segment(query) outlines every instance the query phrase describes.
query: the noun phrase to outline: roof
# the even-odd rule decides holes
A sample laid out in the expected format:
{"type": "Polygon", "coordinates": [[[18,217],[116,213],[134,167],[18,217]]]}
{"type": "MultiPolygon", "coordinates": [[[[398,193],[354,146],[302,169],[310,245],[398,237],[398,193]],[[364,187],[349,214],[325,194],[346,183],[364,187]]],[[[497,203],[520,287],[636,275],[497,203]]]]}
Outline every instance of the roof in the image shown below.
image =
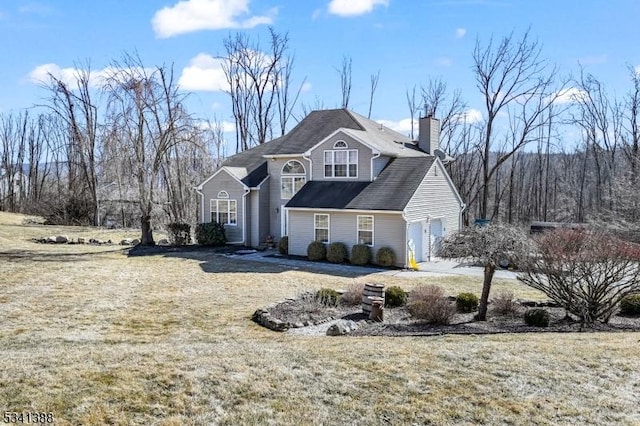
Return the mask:
{"type": "Polygon", "coordinates": [[[285,207],[318,208],[323,209],[343,209],[347,208],[351,201],[361,193],[371,183],[360,181],[356,182],[334,181],[309,181],[302,187],[286,205],[285,207]]]}
{"type": "Polygon", "coordinates": [[[393,159],[373,182],[317,181],[307,182],[289,202],[286,207],[298,208],[362,210],[397,211],[402,211],[406,206],[429,170],[435,161],[434,157],[406,157],[393,159]]]}

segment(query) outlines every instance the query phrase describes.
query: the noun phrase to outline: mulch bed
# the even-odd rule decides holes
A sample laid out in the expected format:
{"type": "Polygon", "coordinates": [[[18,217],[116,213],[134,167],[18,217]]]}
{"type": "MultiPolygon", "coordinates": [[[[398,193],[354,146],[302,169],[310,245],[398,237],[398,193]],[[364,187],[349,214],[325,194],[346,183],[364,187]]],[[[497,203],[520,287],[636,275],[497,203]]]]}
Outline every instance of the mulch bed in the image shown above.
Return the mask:
{"type": "Polygon", "coordinates": [[[356,336],[424,336],[450,334],[487,334],[541,332],[618,332],[627,331],[640,332],[640,317],[630,317],[614,315],[607,324],[597,323],[589,327],[583,326],[580,322],[568,317],[564,309],[555,307],[544,307],[550,313],[550,323],[548,327],[532,327],[525,324],[523,316],[528,307],[518,306],[515,313],[504,315],[498,314],[489,309],[486,322],[473,320],[474,313],[456,313],[449,325],[434,325],[415,320],[411,317],[406,307],[384,308],[384,322],[372,322],[363,314],[360,306],[319,307],[315,305],[310,307],[308,301],[297,299],[289,299],[267,310],[272,316],[284,322],[312,324],[329,319],[341,319],[357,321],[368,320],[357,329],[349,334],[356,336]]]}

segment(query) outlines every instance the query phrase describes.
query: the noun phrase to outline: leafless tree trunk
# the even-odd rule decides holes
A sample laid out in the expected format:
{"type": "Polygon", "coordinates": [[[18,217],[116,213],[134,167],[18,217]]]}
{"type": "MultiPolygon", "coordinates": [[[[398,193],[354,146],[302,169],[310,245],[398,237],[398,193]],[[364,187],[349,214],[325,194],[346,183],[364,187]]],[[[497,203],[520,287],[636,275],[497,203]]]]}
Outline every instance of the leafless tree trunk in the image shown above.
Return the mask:
{"type": "Polygon", "coordinates": [[[341,68],[337,70],[340,77],[341,91],[342,99],[341,104],[341,108],[349,109],[349,103],[350,99],[352,84],[352,57],[343,56],[341,68]]]}
{"type": "Polygon", "coordinates": [[[378,70],[376,74],[372,74],[370,77],[370,88],[369,105],[367,118],[371,118],[374,97],[377,87],[380,75],[380,70],[378,70]]]}

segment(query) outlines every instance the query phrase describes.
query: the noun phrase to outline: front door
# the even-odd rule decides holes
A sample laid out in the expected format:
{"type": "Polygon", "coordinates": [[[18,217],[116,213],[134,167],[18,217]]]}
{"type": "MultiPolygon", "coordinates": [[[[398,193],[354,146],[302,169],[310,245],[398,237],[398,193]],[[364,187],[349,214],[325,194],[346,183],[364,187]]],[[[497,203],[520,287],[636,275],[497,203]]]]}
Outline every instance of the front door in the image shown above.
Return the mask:
{"type": "Polygon", "coordinates": [[[435,219],[431,221],[430,230],[430,245],[432,253],[436,253],[442,240],[443,232],[443,228],[442,219],[435,219]]]}

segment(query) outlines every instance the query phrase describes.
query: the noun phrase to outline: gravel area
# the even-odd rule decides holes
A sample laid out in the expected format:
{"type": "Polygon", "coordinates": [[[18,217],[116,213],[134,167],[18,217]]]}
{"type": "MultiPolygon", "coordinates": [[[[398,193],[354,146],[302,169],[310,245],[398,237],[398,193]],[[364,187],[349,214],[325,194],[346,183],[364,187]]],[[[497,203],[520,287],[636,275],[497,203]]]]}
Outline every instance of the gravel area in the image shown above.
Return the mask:
{"type": "Polygon", "coordinates": [[[586,331],[593,332],[604,331],[609,332],[632,331],[640,331],[640,317],[613,316],[608,324],[598,323],[588,328],[582,326],[579,322],[567,317],[563,308],[545,307],[551,318],[549,326],[544,328],[527,326],[524,322],[523,315],[528,308],[519,305],[515,313],[504,315],[498,314],[489,310],[487,321],[477,321],[473,319],[474,313],[463,314],[459,313],[454,315],[449,325],[435,325],[413,320],[405,307],[385,308],[383,322],[375,322],[368,320],[361,310],[361,306],[348,306],[324,307],[314,303],[308,298],[302,298],[290,299],[270,309],[270,314],[284,322],[297,323],[298,327],[290,328],[287,333],[306,336],[324,336],[331,325],[344,321],[355,321],[358,325],[358,329],[348,334],[355,336],[424,336],[448,334],[482,334],[544,332],[577,332],[586,331]]]}

